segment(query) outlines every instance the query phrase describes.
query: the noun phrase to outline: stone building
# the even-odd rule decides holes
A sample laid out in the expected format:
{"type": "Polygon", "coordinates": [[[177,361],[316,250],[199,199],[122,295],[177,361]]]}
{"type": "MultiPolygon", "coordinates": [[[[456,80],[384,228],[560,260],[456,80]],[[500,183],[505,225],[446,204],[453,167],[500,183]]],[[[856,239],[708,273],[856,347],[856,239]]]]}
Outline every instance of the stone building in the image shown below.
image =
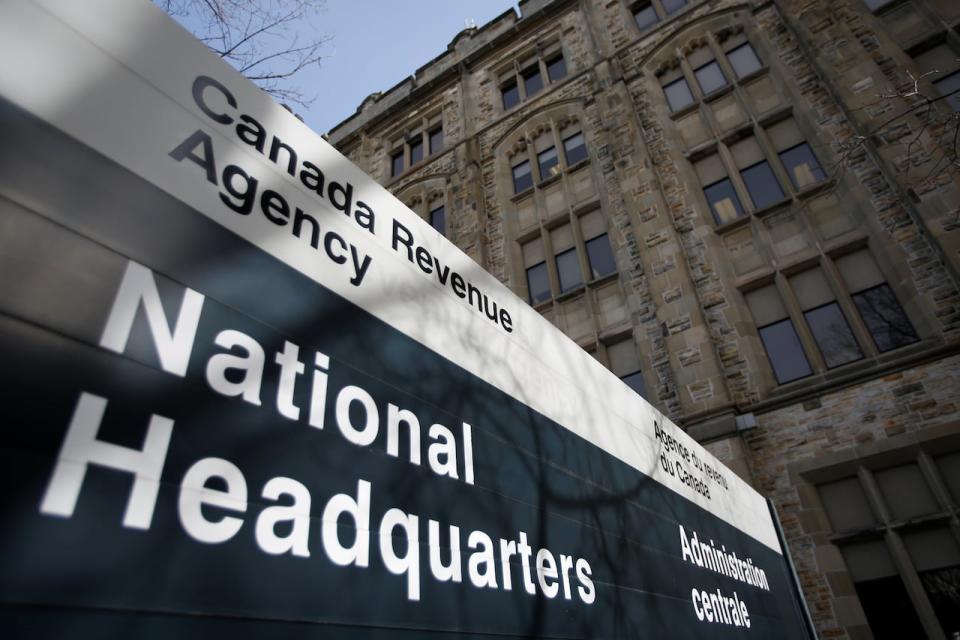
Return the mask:
{"type": "Polygon", "coordinates": [[[815,624],[824,638],[948,638],[960,630],[960,207],[957,133],[960,102],[960,3],[955,0],[525,0],[488,24],[456,34],[446,50],[397,86],[366,98],[354,115],[327,134],[333,144],[776,503],[815,624]]]}

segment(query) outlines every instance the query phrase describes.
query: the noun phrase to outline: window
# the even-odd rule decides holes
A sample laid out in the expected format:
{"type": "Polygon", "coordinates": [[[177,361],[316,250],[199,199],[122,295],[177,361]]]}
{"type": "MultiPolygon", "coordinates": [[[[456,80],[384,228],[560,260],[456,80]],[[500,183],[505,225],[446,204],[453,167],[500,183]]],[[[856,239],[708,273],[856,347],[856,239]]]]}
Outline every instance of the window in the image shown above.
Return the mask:
{"type": "Polygon", "coordinates": [[[617,269],[603,218],[599,210],[595,210],[579,218],[582,236],[584,239],[588,265],[591,280],[598,279],[615,272],[617,269]]]}
{"type": "Polygon", "coordinates": [[[534,305],[552,298],[546,262],[544,258],[543,245],[539,239],[523,245],[522,252],[524,262],[529,299],[530,303],[534,305]]]}
{"type": "Polygon", "coordinates": [[[679,10],[686,5],[686,0],[661,0],[661,3],[666,14],[670,15],[674,13],[679,10]]]}
{"type": "Polygon", "coordinates": [[[575,244],[572,225],[568,224],[564,225],[550,232],[551,243],[555,254],[555,261],[560,292],[562,294],[580,287],[583,283],[583,277],[575,244]]]}
{"type": "Polygon", "coordinates": [[[790,284],[797,298],[807,324],[828,369],[862,359],[863,353],[820,267],[816,267],[791,277],[790,284]]]}
{"type": "Polygon", "coordinates": [[[784,194],[769,164],[764,160],[741,170],[741,176],[756,209],[762,209],[783,199],[784,194]]]}
{"type": "Polygon", "coordinates": [[[410,152],[410,164],[411,166],[419,162],[423,159],[423,143],[420,134],[415,134],[416,137],[412,138],[409,144],[410,152]]]}
{"type": "Polygon", "coordinates": [[[567,75],[567,68],[565,59],[557,44],[548,48],[541,57],[524,59],[520,64],[514,64],[513,68],[501,74],[500,79],[500,90],[503,109],[508,110],[541,91],[545,85],[545,77],[550,83],[558,81],[567,75]]]}
{"type": "Polygon", "coordinates": [[[587,158],[587,151],[585,146],[583,133],[577,133],[563,139],[563,144],[567,166],[570,167],[587,158]]]}
{"type": "Polygon", "coordinates": [[[443,132],[442,127],[432,130],[429,134],[429,153],[432,155],[437,153],[443,150],[444,144],[443,132]]]}
{"type": "Polygon", "coordinates": [[[891,3],[894,0],[864,0],[864,2],[869,9],[875,11],[891,3]]]}
{"type": "Polygon", "coordinates": [[[938,626],[948,636],[960,630],[960,546],[955,532],[944,524],[956,516],[957,508],[939,499],[932,489],[931,482],[943,485],[950,482],[950,475],[960,474],[960,455],[953,453],[931,460],[926,454],[901,453],[895,466],[880,467],[877,459],[866,459],[846,478],[821,484],[816,487],[833,534],[830,538],[839,548],[874,637],[879,639],[922,638],[938,626]],[[916,526],[911,518],[926,518],[927,526],[916,526]],[[914,573],[920,580],[907,582],[901,576],[914,573]]]}
{"type": "Polygon", "coordinates": [[[402,149],[396,151],[391,154],[391,178],[399,175],[403,172],[404,162],[404,150],[402,149]]]}
{"type": "Polygon", "coordinates": [[[736,74],[737,78],[742,78],[762,68],[762,64],[754,49],[751,44],[748,42],[729,50],[726,54],[728,59],[736,74]]]}
{"type": "MultiPolygon", "coordinates": [[[[541,237],[522,243],[521,250],[530,300],[535,305],[548,299],[553,295],[561,295],[581,291],[595,281],[617,273],[617,267],[613,254],[602,209],[596,208],[580,216],[571,215],[570,220],[541,233],[541,237]]],[[[598,284],[598,291],[611,292],[608,281],[598,284]]]]}
{"type": "Polygon", "coordinates": [[[717,224],[724,224],[744,215],[743,210],[738,197],[729,178],[724,178],[719,181],[704,187],[704,193],[717,224]]]}
{"type": "Polygon", "coordinates": [[[795,189],[800,189],[822,181],[827,177],[810,146],[805,140],[794,118],[788,118],[768,128],[767,133],[795,189]]]}
{"type": "Polygon", "coordinates": [[[663,89],[669,106],[671,111],[678,111],[691,104],[695,101],[685,78],[681,77],[664,85],[663,89]]]}
{"type": "Polygon", "coordinates": [[[441,117],[439,113],[431,118],[422,118],[415,124],[418,128],[418,132],[409,134],[405,139],[396,141],[397,148],[390,154],[390,176],[395,177],[401,175],[404,171],[423,161],[425,156],[424,150],[429,148],[429,156],[443,150],[443,133],[441,117]]]}
{"type": "Polygon", "coordinates": [[[762,209],[784,199],[784,193],[756,138],[751,136],[734,144],[730,148],[735,164],[740,170],[740,174],[755,209],[762,209]]]}
{"type": "Polygon", "coordinates": [[[502,99],[503,103],[503,108],[507,110],[520,103],[520,96],[518,86],[516,80],[511,80],[501,86],[502,99]]]}
{"type": "Polygon", "coordinates": [[[960,70],[949,75],[939,79],[934,80],[933,83],[940,95],[943,96],[947,104],[955,111],[960,112],[960,70]]]}
{"type": "Polygon", "coordinates": [[[862,319],[878,351],[882,353],[917,342],[919,338],[909,319],[889,286],[885,281],[869,250],[861,250],[836,259],[836,265],[846,283],[862,319]]]}
{"type": "Polygon", "coordinates": [[[555,146],[550,146],[549,148],[537,154],[538,165],[540,174],[540,179],[544,180],[550,176],[558,174],[560,169],[558,156],[555,146]]]}
{"type": "Polygon", "coordinates": [[[515,193],[520,193],[525,191],[533,186],[533,180],[529,161],[523,161],[512,167],[513,184],[515,193]]]}
{"type": "Polygon", "coordinates": [[[727,81],[718,63],[713,60],[694,70],[694,74],[703,94],[707,95],[727,85],[727,81]]]}
{"type": "Polygon", "coordinates": [[[780,158],[794,187],[800,189],[815,183],[825,180],[826,176],[808,143],[804,142],[779,153],[780,158]]]}
{"type": "Polygon", "coordinates": [[[745,298],[752,314],[760,337],[778,383],[783,384],[811,375],[812,371],[792,321],[783,305],[775,284],[771,284],[745,294],[745,298]]]}
{"type": "Polygon", "coordinates": [[[527,97],[532,96],[543,88],[543,82],[539,66],[538,64],[525,69],[522,73],[522,75],[524,82],[525,93],[527,97]]]}
{"type": "Polygon", "coordinates": [[[642,31],[657,23],[660,19],[652,4],[641,4],[634,8],[633,14],[636,25],[642,31]]]}
{"type": "Polygon", "coordinates": [[[548,78],[550,82],[555,82],[565,76],[567,72],[565,61],[562,54],[558,54],[546,62],[548,78]]]}
{"type": "Polygon", "coordinates": [[[609,369],[634,391],[643,397],[647,395],[641,369],[640,362],[635,343],[632,338],[628,338],[607,346],[607,354],[610,362],[609,369]]]}
{"type": "Polygon", "coordinates": [[[445,235],[445,207],[442,205],[429,212],[429,220],[432,227],[438,232],[443,235],[445,235]]]}

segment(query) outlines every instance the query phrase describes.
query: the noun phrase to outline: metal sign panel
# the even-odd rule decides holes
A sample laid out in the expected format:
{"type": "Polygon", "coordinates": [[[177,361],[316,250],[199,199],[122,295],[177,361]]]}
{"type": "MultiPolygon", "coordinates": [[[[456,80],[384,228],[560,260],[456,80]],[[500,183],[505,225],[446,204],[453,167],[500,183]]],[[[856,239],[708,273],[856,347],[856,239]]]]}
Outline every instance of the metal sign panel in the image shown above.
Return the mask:
{"type": "Polygon", "coordinates": [[[0,626],[6,635],[194,637],[234,631],[245,636],[434,637],[806,637],[777,534],[762,497],[369,177],[147,3],[7,0],[0,8],[0,415],[4,428],[0,538],[0,626]]]}

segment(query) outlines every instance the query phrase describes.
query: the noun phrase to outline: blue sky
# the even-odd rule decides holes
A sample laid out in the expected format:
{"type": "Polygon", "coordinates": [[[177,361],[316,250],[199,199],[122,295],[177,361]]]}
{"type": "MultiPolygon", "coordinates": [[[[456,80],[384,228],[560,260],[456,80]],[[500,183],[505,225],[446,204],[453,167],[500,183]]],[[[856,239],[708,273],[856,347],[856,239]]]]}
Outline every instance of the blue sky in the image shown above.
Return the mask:
{"type": "Polygon", "coordinates": [[[308,110],[298,109],[305,122],[320,133],[324,133],[353,113],[365,97],[374,92],[388,89],[410,75],[419,67],[444,51],[454,36],[464,28],[466,19],[472,18],[479,27],[517,4],[510,0],[328,0],[321,16],[321,31],[334,37],[327,49],[328,55],[319,68],[302,72],[296,82],[309,94],[317,94],[317,98],[308,110]]]}
{"type": "MultiPolygon", "coordinates": [[[[310,127],[319,133],[325,133],[351,115],[369,94],[391,88],[410,75],[419,67],[443,52],[455,35],[464,29],[468,19],[481,26],[509,9],[518,7],[516,0],[327,0],[311,24],[302,25],[301,31],[312,31],[332,38],[323,50],[325,56],[319,66],[301,70],[291,81],[307,98],[317,96],[308,108],[291,104],[310,127]]],[[[301,43],[310,38],[310,34],[303,33],[301,43]]],[[[184,23],[190,29],[189,20],[184,23]]]]}

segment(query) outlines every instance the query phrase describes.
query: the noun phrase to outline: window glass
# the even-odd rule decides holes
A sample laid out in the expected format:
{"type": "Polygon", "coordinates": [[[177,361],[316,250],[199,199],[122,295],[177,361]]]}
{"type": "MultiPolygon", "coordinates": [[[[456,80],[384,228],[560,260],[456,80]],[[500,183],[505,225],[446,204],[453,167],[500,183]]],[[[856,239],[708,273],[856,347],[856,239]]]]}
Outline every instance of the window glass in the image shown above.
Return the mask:
{"type": "Polygon", "coordinates": [[[795,188],[800,189],[826,179],[826,175],[808,143],[804,142],[779,153],[780,158],[795,188]]]}
{"type": "Polygon", "coordinates": [[[905,520],[939,511],[940,507],[934,497],[919,467],[915,462],[910,464],[894,467],[875,472],[874,476],[890,514],[894,520],[905,520]]]}
{"type": "Polygon", "coordinates": [[[727,85],[727,81],[718,63],[714,60],[694,70],[694,73],[704,95],[709,94],[727,85]]]}
{"type": "Polygon", "coordinates": [[[578,259],[575,248],[571,248],[556,255],[556,263],[561,294],[576,288],[582,284],[583,280],[578,259]]]}
{"type": "Polygon", "coordinates": [[[933,81],[933,83],[939,93],[945,97],[945,102],[955,111],[960,112],[960,70],[947,76],[933,81]]]}
{"type": "Polygon", "coordinates": [[[803,312],[808,325],[828,368],[839,366],[863,358],[863,354],[837,302],[832,302],[823,306],[803,312]]]}
{"type": "Polygon", "coordinates": [[[756,209],[761,209],[783,199],[784,194],[772,170],[765,160],[741,170],[741,175],[756,209]]]}
{"type": "Polygon", "coordinates": [[[865,5],[872,10],[876,10],[888,4],[894,0],[864,0],[865,5]]]}
{"type": "Polygon", "coordinates": [[[546,62],[548,78],[552,83],[560,79],[566,75],[567,71],[565,60],[562,55],[557,55],[546,62]]]}
{"type": "Polygon", "coordinates": [[[727,52],[728,59],[738,78],[742,78],[759,69],[762,68],[762,64],[754,49],[750,43],[745,43],[727,52]]]}
{"type": "Polygon", "coordinates": [[[528,97],[533,95],[543,88],[543,82],[539,66],[540,65],[536,64],[522,71],[522,75],[524,82],[525,95],[528,97]]]}
{"type": "Polygon", "coordinates": [[[659,17],[651,3],[636,7],[633,13],[636,24],[641,31],[646,29],[659,21],[659,17]]]}
{"type": "Polygon", "coordinates": [[[547,267],[545,261],[530,267],[526,270],[527,282],[531,305],[548,300],[551,296],[547,267]]]}
{"type": "Polygon", "coordinates": [[[430,225],[441,234],[445,234],[445,210],[443,206],[441,206],[430,211],[430,225]]]}
{"type": "Polygon", "coordinates": [[[394,152],[391,156],[391,176],[397,176],[403,172],[403,166],[404,154],[402,149],[394,152]]]}
{"type": "Polygon", "coordinates": [[[512,174],[515,193],[520,193],[532,187],[533,183],[530,165],[529,161],[524,161],[512,167],[512,174]]]}
{"type": "MultiPolygon", "coordinates": [[[[867,501],[866,495],[857,477],[851,477],[817,486],[818,491],[832,529],[836,533],[856,531],[870,528],[877,524],[877,520],[867,501]]],[[[857,566],[848,567],[854,575],[858,575],[857,566]]]]}
{"type": "Polygon", "coordinates": [[[591,279],[596,279],[617,271],[615,262],[610,245],[608,235],[605,233],[585,242],[589,266],[591,273],[591,279]]]}
{"type": "Polygon", "coordinates": [[[540,172],[540,179],[543,180],[559,172],[559,161],[557,152],[555,147],[552,146],[547,149],[537,154],[537,158],[540,172]]]}
{"type": "Polygon", "coordinates": [[[574,165],[587,158],[587,153],[584,140],[582,133],[577,133],[564,139],[563,143],[567,167],[574,165]]]}
{"type": "Polygon", "coordinates": [[[920,339],[888,284],[884,283],[853,295],[854,301],[869,332],[879,352],[886,352],[916,342],[920,339]]]}
{"type": "Polygon", "coordinates": [[[662,0],[661,4],[662,4],[664,10],[667,15],[671,15],[686,5],[686,0],[662,0]]]}
{"type": "Polygon", "coordinates": [[[960,452],[942,456],[936,459],[937,465],[943,477],[945,483],[954,500],[954,504],[960,504],[960,452]]]}
{"type": "Polygon", "coordinates": [[[668,102],[671,111],[677,111],[693,103],[694,98],[686,81],[686,79],[682,77],[664,86],[664,92],[668,102]]]}
{"type": "Polygon", "coordinates": [[[647,397],[647,393],[641,370],[637,372],[621,377],[622,381],[639,395],[643,397],[647,397]]]}
{"type": "Polygon", "coordinates": [[[416,139],[410,141],[410,160],[411,166],[419,162],[423,159],[423,147],[422,138],[418,133],[416,139]]]}
{"type": "Polygon", "coordinates": [[[904,533],[903,539],[917,570],[922,585],[931,603],[934,613],[944,630],[952,637],[960,630],[960,550],[955,539],[948,528],[935,528],[904,533]]]}
{"type": "Polygon", "coordinates": [[[731,221],[743,215],[742,207],[731,182],[727,177],[703,188],[705,195],[717,224],[723,224],[731,221]]]}
{"type": "Polygon", "coordinates": [[[786,319],[759,329],[759,334],[771,363],[777,381],[782,384],[811,375],[812,371],[791,320],[786,319]]]}
{"type": "Polygon", "coordinates": [[[885,543],[881,541],[868,541],[843,546],[841,550],[855,584],[855,589],[875,640],[900,640],[904,638],[924,638],[926,635],[901,579],[897,573],[885,543]]]}
{"type": "Polygon", "coordinates": [[[429,133],[429,151],[431,155],[437,153],[443,149],[444,143],[443,132],[442,127],[435,129],[429,133]]]}
{"type": "Polygon", "coordinates": [[[519,103],[519,93],[518,86],[515,80],[510,80],[501,87],[503,105],[504,109],[509,109],[519,103]]]}
{"type": "Polygon", "coordinates": [[[607,353],[610,363],[609,369],[639,395],[644,396],[646,391],[641,370],[639,358],[634,341],[630,338],[608,346],[607,353]]]}

